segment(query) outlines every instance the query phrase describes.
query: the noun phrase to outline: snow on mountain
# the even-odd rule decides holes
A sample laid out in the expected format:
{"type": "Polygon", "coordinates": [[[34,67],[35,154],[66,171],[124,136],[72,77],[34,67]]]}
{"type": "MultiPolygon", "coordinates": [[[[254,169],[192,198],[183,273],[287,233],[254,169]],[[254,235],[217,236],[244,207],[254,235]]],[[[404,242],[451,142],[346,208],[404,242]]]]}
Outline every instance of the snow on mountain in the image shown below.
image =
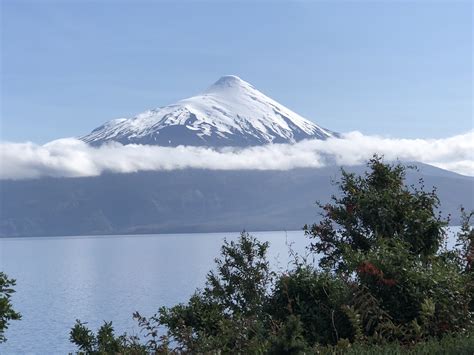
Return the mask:
{"type": "Polygon", "coordinates": [[[309,138],[324,139],[338,134],[323,128],[304,118],[258,91],[250,84],[235,76],[230,75],[222,77],[204,92],[196,96],[182,100],[174,104],[147,111],[129,119],[123,118],[112,120],[97,128],[80,139],[96,146],[112,140],[125,144],[149,144],[167,146],[189,145],[196,146],[250,146],[271,143],[293,143],[300,140],[309,138]]]}

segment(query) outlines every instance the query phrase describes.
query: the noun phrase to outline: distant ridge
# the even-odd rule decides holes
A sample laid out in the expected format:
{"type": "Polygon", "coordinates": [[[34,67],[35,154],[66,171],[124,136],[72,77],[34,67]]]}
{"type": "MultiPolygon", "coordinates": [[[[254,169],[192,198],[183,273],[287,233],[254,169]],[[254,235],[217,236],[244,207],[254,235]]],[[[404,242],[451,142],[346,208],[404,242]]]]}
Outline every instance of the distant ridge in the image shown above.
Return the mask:
{"type": "Polygon", "coordinates": [[[124,144],[148,144],[166,146],[188,145],[195,146],[236,146],[240,147],[260,145],[271,143],[292,143],[305,139],[325,139],[338,135],[337,133],[327,130],[304,118],[260,92],[247,82],[234,75],[228,75],[222,77],[201,94],[179,101],[174,104],[147,111],[132,118],[126,118],[114,119],[95,129],[91,133],[79,138],[86,142],[95,145],[99,145],[107,142],[114,141],[124,144]]]}
{"type": "MultiPolygon", "coordinates": [[[[315,206],[314,201],[326,202],[338,191],[331,181],[340,179],[340,168],[335,166],[322,168],[292,169],[287,171],[255,170],[218,171],[202,169],[191,169],[123,174],[105,174],[95,177],[71,178],[43,178],[28,180],[3,180],[0,192],[0,237],[113,234],[210,232],[224,231],[289,230],[300,229],[305,223],[312,223],[318,220],[318,210],[315,206]]],[[[459,224],[459,208],[461,204],[468,210],[474,208],[473,194],[474,178],[463,176],[417,162],[420,172],[408,170],[406,185],[416,184],[420,177],[424,178],[426,190],[436,185],[441,202],[440,210],[444,216],[451,214],[451,224],[459,224]]],[[[367,166],[353,166],[346,169],[357,174],[363,174],[367,166]]]]}

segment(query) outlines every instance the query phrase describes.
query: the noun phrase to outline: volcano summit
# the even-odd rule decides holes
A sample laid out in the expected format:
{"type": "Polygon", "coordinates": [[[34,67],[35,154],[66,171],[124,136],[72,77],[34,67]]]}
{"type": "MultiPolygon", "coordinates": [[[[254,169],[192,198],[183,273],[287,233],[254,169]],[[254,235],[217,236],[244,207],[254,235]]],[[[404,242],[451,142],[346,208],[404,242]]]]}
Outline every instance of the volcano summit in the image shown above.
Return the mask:
{"type": "Polygon", "coordinates": [[[97,128],[80,139],[93,145],[100,145],[107,142],[114,141],[124,144],[144,144],[166,146],[176,146],[181,145],[217,147],[228,146],[246,147],[274,143],[292,143],[305,139],[325,139],[339,135],[335,132],[325,129],[304,118],[255,89],[252,85],[236,76],[229,75],[222,77],[206,90],[200,94],[157,109],[149,110],[132,118],[123,118],[112,120],[97,128]]]}

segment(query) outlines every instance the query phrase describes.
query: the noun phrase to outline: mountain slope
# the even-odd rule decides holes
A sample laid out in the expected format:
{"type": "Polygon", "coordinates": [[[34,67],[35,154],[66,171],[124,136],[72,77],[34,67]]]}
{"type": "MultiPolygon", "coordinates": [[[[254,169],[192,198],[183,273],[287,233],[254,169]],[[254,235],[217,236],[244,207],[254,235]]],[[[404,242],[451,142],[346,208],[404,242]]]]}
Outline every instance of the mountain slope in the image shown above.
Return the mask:
{"type": "Polygon", "coordinates": [[[321,127],[302,117],[258,91],[250,84],[235,76],[230,75],[221,78],[203,93],[167,106],[145,112],[129,119],[124,118],[112,120],[97,128],[87,135],[80,138],[84,141],[94,145],[98,145],[110,141],[116,141],[125,144],[149,144],[167,146],[189,145],[198,146],[250,146],[271,143],[290,143],[309,138],[324,139],[338,135],[321,127]]]}
{"type": "MultiPolygon", "coordinates": [[[[306,223],[316,222],[318,216],[314,201],[327,202],[336,190],[330,180],[340,179],[340,169],[334,166],[317,169],[294,169],[286,171],[218,171],[195,169],[124,174],[104,174],[98,177],[76,178],[46,178],[17,181],[3,180],[0,194],[0,236],[33,236],[113,234],[199,232],[254,230],[283,230],[299,229],[306,223]]],[[[463,205],[468,210],[474,208],[473,194],[474,179],[418,163],[420,173],[409,171],[407,175],[407,185],[416,184],[420,177],[424,177],[426,189],[437,186],[443,215],[452,214],[452,224],[459,224],[459,206],[463,205]]],[[[365,170],[366,166],[348,167],[348,171],[360,174],[365,170]]]]}

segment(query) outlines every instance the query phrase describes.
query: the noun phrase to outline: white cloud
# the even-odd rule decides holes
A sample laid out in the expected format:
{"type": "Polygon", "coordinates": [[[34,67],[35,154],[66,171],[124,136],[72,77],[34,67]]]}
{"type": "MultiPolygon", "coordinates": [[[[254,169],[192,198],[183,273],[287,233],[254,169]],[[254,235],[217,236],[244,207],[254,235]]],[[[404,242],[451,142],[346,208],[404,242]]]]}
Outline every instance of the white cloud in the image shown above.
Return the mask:
{"type": "Polygon", "coordinates": [[[466,175],[474,176],[474,130],[467,133],[443,139],[397,139],[363,135],[358,132],[352,132],[344,135],[342,139],[329,139],[325,141],[309,140],[293,144],[276,144],[242,149],[232,148],[215,149],[199,147],[161,147],[155,146],[110,144],[99,147],[92,147],[83,142],[73,138],[56,140],[43,145],[37,145],[33,143],[0,143],[0,179],[16,179],[35,178],[43,176],[66,177],[91,176],[99,175],[103,172],[119,172],[123,173],[150,170],[168,170],[188,168],[199,168],[221,170],[257,169],[262,170],[284,170],[305,167],[321,167],[329,164],[348,165],[355,165],[363,163],[375,153],[384,155],[387,160],[417,161],[433,165],[466,175]]]}

